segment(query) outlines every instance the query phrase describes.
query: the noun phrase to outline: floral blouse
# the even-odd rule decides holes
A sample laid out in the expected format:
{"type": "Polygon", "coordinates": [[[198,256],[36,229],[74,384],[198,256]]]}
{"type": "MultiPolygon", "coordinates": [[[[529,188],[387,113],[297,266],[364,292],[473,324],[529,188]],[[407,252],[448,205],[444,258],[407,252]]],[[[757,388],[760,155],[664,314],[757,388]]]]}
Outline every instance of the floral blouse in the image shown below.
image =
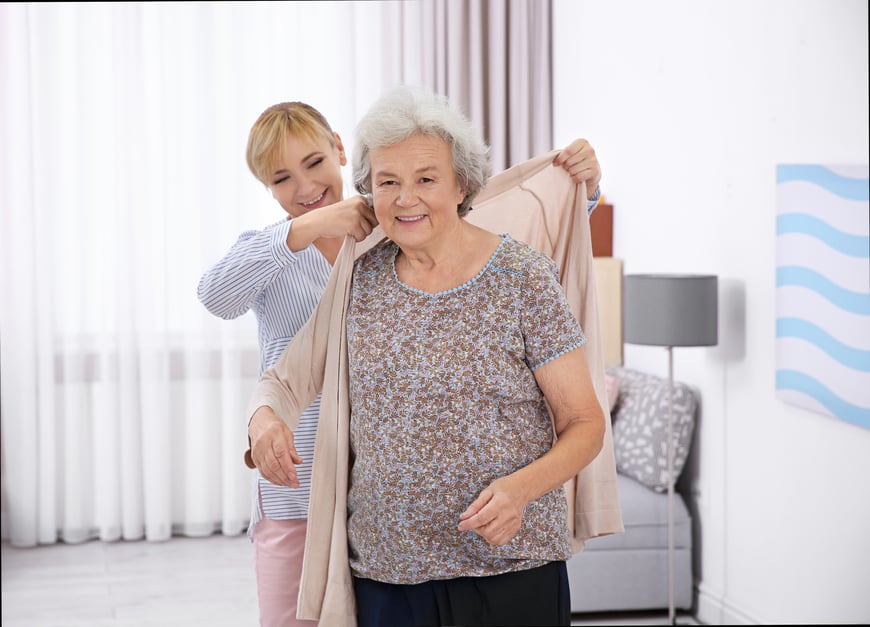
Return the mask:
{"type": "Polygon", "coordinates": [[[537,367],[583,345],[586,340],[565,299],[553,260],[506,234],[481,273],[460,287],[431,295],[400,282],[394,269],[398,246],[386,240],[356,261],[347,319],[351,411],[350,434],[353,457],[348,498],[348,537],[353,575],[390,583],[413,584],[436,579],[491,575],[536,567],[550,561],[570,559],[572,552],[564,492],[561,487],[526,505],[520,532],[505,546],[492,546],[473,531],[458,532],[459,516],[493,480],[522,468],[548,451],[554,440],[553,424],[533,373],[537,367]]]}

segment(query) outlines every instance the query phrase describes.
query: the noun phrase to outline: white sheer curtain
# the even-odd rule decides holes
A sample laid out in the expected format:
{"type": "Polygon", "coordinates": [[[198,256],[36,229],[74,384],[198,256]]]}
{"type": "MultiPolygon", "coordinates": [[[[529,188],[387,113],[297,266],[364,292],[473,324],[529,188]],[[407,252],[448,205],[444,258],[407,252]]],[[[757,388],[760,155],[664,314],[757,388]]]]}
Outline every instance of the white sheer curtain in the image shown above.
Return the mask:
{"type": "Polygon", "coordinates": [[[256,329],[252,314],[230,323],[211,317],[195,298],[200,273],[226,251],[243,229],[263,227],[281,217],[280,209],[245,167],[244,150],[249,127],[264,108],[279,101],[306,100],[322,110],[351,149],[355,122],[385,87],[400,82],[420,83],[419,4],[386,2],[3,3],[0,8],[0,410],[2,415],[3,536],[16,546],[97,538],[162,540],[174,535],[239,534],[246,528],[250,512],[250,476],[241,459],[246,440],[244,406],[257,375],[256,329]]]}
{"type": "Polygon", "coordinates": [[[494,173],[553,149],[552,119],[551,0],[421,0],[424,29],[422,34],[423,78],[425,84],[461,106],[469,117],[482,131],[491,147],[494,173]]]}

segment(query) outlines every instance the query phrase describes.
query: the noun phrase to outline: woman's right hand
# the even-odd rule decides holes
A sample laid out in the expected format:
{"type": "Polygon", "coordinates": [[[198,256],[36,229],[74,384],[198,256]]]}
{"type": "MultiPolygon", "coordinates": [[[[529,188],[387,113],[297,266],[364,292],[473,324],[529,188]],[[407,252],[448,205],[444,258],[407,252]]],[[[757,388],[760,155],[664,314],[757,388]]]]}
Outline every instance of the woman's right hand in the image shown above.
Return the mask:
{"type": "Polygon", "coordinates": [[[301,250],[320,238],[336,238],[351,235],[358,242],[366,238],[378,223],[373,209],[362,194],[351,197],[321,208],[310,211],[295,218],[287,239],[288,247],[294,251],[301,250]]]}
{"type": "Polygon", "coordinates": [[[289,427],[267,406],[260,406],[253,415],[248,427],[248,432],[251,443],[251,459],[264,478],[274,484],[295,488],[299,486],[295,465],[304,462],[295,449],[293,434],[289,427]]]}

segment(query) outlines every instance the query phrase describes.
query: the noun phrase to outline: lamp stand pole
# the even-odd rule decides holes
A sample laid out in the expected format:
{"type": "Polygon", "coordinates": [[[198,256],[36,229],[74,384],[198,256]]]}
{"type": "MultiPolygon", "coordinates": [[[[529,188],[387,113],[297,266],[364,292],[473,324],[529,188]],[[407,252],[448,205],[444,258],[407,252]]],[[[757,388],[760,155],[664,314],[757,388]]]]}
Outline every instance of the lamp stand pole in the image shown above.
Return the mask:
{"type": "Polygon", "coordinates": [[[674,593],[674,491],[673,468],[674,459],[673,440],[673,347],[668,345],[668,414],[667,437],[668,477],[668,518],[667,523],[668,545],[668,625],[676,625],[674,593]]]}

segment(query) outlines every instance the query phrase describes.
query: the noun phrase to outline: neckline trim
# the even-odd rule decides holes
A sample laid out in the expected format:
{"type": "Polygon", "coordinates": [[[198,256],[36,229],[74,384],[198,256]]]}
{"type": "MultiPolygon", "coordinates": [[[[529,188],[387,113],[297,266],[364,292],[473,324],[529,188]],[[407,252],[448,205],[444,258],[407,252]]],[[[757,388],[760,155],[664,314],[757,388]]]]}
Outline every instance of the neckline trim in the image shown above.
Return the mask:
{"type": "Polygon", "coordinates": [[[402,281],[398,276],[396,269],[396,258],[401,248],[393,242],[394,249],[391,259],[391,271],[393,280],[403,289],[413,293],[430,297],[446,296],[464,290],[479,280],[490,268],[494,263],[495,259],[500,252],[507,241],[511,239],[510,235],[506,233],[500,233],[501,240],[482,269],[472,278],[457,286],[449,289],[433,293],[413,287],[402,281]]]}

